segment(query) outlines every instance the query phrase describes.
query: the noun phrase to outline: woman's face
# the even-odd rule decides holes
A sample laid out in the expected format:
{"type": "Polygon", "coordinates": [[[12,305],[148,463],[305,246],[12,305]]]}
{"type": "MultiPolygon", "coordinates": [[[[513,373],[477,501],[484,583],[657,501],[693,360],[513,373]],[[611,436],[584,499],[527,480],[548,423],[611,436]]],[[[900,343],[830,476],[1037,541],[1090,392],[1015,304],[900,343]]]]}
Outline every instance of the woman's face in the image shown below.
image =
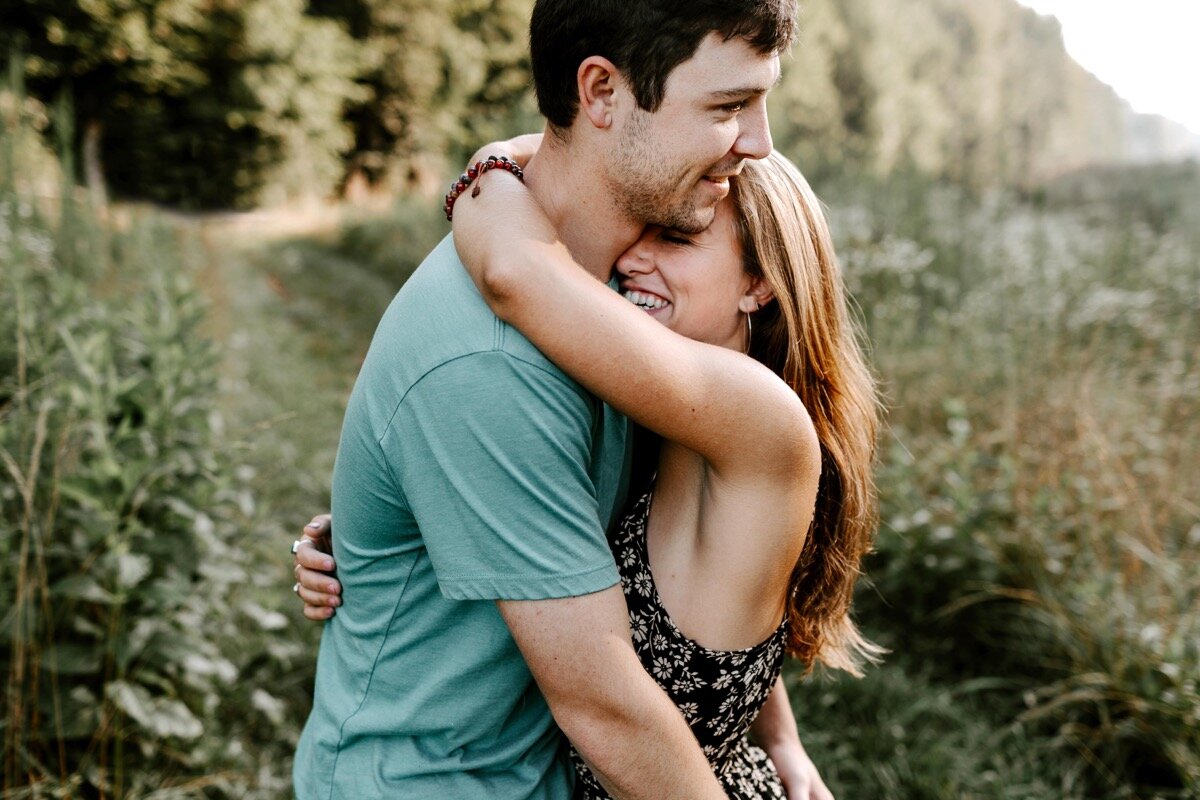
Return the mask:
{"type": "Polygon", "coordinates": [[[739,350],[745,346],[745,311],[754,309],[754,300],[748,296],[755,281],[743,270],[741,246],[737,235],[732,201],[728,197],[718,204],[712,225],[698,234],[685,234],[672,229],[653,226],[646,228],[639,240],[622,254],[616,264],[622,294],[672,330],[695,340],[739,350]]]}

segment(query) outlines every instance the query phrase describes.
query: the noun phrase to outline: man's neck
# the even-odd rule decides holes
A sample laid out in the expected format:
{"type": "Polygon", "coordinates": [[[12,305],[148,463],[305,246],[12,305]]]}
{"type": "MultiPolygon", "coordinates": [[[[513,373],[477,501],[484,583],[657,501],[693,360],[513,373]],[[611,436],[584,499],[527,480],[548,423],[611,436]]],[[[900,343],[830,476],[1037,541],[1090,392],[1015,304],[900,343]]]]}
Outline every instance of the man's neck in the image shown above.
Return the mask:
{"type": "Polygon", "coordinates": [[[526,184],[553,224],[560,238],[581,266],[598,279],[606,281],[610,278],[613,266],[620,254],[635,242],[642,232],[642,227],[627,217],[613,201],[603,179],[590,159],[578,153],[579,147],[552,140],[553,133],[547,130],[542,147],[525,168],[526,184]]]}

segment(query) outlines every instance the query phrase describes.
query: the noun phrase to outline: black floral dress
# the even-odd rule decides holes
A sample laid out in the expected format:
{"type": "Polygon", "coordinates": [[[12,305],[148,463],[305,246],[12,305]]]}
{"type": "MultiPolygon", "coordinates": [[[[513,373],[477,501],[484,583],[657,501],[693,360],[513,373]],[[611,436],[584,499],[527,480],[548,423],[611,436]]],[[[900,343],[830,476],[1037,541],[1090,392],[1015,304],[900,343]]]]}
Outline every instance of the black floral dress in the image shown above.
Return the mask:
{"type": "MultiPolygon", "coordinates": [[[[649,566],[646,531],[652,493],[645,493],[608,537],[618,567],[629,611],[634,646],[643,665],[679,707],[730,798],[734,800],[757,800],[786,798],[773,764],[762,750],[746,741],[745,735],[772,690],[783,663],[786,621],[766,640],[746,650],[722,651],[707,649],[684,636],[669,617],[659,597],[649,566]]],[[[571,753],[577,777],[576,797],[585,800],[612,800],[575,751],[571,753]]]]}

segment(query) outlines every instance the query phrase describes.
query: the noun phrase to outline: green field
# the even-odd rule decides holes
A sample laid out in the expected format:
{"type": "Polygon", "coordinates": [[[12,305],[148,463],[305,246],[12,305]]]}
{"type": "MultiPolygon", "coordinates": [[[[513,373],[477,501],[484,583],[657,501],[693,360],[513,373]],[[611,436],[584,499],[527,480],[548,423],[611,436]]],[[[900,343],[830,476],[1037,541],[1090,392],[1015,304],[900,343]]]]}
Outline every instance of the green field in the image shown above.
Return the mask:
{"type": "MultiPolygon", "coordinates": [[[[828,180],[821,186],[889,411],[878,467],[883,521],[855,601],[858,622],[891,653],[862,680],[789,672],[804,741],[838,798],[1190,798],[1200,794],[1200,498],[1200,168],[1195,165],[1084,171],[1023,192],[971,193],[914,176],[828,180]]],[[[329,476],[344,401],[379,314],[429,246],[446,231],[432,200],[404,199],[388,214],[365,216],[343,207],[300,218],[280,213],[181,217],[141,206],[113,206],[98,214],[83,199],[63,202],[8,180],[0,194],[0,600],[6,699],[3,797],[286,797],[291,751],[307,710],[318,630],[302,620],[290,592],[288,544],[311,513],[327,508],[329,476]]]]}

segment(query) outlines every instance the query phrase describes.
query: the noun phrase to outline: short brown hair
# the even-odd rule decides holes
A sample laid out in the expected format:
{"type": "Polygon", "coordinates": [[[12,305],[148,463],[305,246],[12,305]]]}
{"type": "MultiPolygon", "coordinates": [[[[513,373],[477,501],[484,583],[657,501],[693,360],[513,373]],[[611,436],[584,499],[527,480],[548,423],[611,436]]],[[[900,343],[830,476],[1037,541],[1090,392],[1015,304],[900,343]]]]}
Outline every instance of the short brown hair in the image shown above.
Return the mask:
{"type": "Polygon", "coordinates": [[[761,53],[781,52],[790,46],[796,35],[797,0],[536,0],[530,26],[531,62],[539,109],[554,128],[565,129],[571,126],[579,107],[576,80],[579,63],[592,55],[605,57],[622,70],[629,81],[640,108],[655,112],[663,100],[667,78],[673,69],[693,56],[704,38],[715,32],[728,40],[741,37],[761,53]]]}

